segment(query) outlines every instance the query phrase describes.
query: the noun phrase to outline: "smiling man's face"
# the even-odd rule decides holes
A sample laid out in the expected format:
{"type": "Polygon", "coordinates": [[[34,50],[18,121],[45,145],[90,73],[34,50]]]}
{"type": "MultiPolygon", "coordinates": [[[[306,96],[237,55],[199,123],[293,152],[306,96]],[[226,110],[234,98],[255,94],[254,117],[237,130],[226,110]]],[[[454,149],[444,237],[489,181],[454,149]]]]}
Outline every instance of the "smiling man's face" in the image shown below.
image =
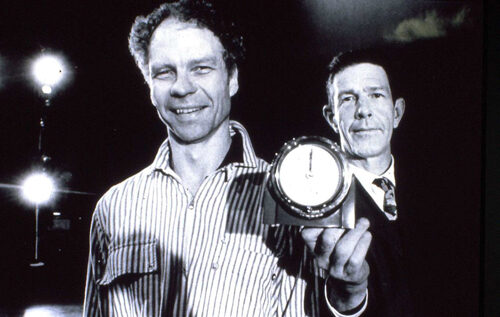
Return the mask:
{"type": "Polygon", "coordinates": [[[391,153],[390,143],[393,131],[399,124],[404,110],[404,101],[400,98],[394,103],[392,97],[388,79],[385,70],[380,66],[368,63],[361,63],[346,67],[333,78],[333,99],[330,104],[334,107],[325,112],[325,117],[340,136],[341,145],[344,151],[353,157],[358,158],[390,157],[391,153]]]}
{"type": "Polygon", "coordinates": [[[151,39],[149,54],[149,69],[150,77],[148,81],[151,92],[151,99],[163,121],[168,125],[169,135],[184,143],[193,143],[202,141],[213,134],[221,127],[223,122],[228,122],[230,110],[230,99],[238,90],[237,72],[236,67],[229,76],[223,57],[224,49],[218,38],[208,29],[199,27],[193,23],[181,22],[173,18],[169,18],[161,23],[155,31],[151,39]]]}

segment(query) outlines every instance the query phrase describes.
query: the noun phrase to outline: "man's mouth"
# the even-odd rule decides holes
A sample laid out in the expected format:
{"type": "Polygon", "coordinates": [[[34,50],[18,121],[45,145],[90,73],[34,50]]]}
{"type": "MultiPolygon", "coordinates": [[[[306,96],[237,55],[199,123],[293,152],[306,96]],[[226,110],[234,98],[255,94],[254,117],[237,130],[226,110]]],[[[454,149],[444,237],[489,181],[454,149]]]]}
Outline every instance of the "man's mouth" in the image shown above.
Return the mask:
{"type": "Polygon", "coordinates": [[[376,128],[362,128],[360,129],[353,129],[353,132],[356,133],[371,132],[375,132],[380,130],[376,128]]]}
{"type": "Polygon", "coordinates": [[[380,133],[382,131],[381,129],[373,128],[359,128],[357,129],[353,129],[351,130],[354,134],[362,136],[368,136],[374,134],[380,133]]]}
{"type": "Polygon", "coordinates": [[[189,107],[181,108],[171,109],[171,111],[178,115],[182,115],[194,113],[200,111],[205,108],[207,107],[205,106],[198,106],[194,107],[189,107]]]}

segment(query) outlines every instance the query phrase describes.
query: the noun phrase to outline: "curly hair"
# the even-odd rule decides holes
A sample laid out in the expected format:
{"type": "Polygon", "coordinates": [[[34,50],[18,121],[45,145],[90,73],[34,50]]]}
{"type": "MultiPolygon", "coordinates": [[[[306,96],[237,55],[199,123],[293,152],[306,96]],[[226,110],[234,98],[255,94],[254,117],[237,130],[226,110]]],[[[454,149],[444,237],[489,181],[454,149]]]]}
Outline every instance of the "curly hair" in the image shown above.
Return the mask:
{"type": "Polygon", "coordinates": [[[168,18],[175,18],[182,22],[194,23],[201,28],[206,28],[213,32],[219,39],[224,49],[223,58],[229,72],[243,59],[245,50],[243,44],[243,38],[234,22],[229,19],[227,12],[220,11],[216,10],[213,4],[207,1],[201,0],[182,0],[174,3],[165,3],[156,9],[147,16],[140,16],[136,17],[129,36],[129,49],[137,65],[141,71],[146,81],[149,76],[149,46],[152,35],[156,29],[162,22],[168,18]]]}

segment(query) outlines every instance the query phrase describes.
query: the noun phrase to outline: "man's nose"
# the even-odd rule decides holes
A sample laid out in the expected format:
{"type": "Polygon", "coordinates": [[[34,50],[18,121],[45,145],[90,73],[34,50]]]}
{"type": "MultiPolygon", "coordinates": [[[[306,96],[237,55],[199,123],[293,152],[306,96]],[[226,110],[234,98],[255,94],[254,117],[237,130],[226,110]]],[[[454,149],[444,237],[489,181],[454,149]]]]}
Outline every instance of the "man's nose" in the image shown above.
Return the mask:
{"type": "Polygon", "coordinates": [[[357,119],[361,119],[368,118],[372,116],[372,108],[368,99],[363,97],[360,97],[357,101],[356,107],[355,118],[357,119]]]}
{"type": "Polygon", "coordinates": [[[196,87],[191,80],[187,74],[183,74],[179,73],[176,78],[176,79],[171,88],[171,95],[175,97],[183,97],[190,94],[194,93],[196,91],[196,87]]]}

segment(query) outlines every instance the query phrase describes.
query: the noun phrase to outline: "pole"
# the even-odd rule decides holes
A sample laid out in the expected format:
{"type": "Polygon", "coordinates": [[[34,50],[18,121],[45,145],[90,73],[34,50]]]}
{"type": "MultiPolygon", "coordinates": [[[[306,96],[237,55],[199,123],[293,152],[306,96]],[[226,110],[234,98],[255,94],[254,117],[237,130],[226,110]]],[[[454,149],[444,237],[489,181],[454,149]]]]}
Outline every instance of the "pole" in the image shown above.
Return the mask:
{"type": "Polygon", "coordinates": [[[38,204],[36,204],[35,211],[35,261],[38,261],[38,255],[39,237],[39,230],[38,232],[39,224],[39,208],[38,204]]]}

